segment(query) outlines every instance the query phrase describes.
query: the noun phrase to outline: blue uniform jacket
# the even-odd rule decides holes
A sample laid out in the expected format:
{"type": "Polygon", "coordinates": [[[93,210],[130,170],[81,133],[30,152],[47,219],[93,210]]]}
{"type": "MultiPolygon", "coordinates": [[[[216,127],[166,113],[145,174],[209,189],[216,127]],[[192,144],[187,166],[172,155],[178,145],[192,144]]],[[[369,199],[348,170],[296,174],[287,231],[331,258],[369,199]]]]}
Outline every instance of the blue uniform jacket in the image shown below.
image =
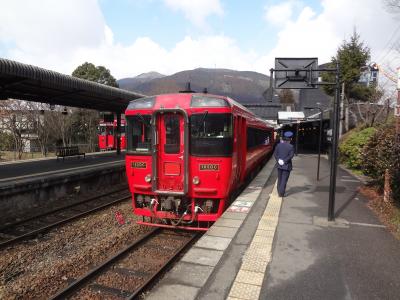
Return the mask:
{"type": "Polygon", "coordinates": [[[294,147],[288,142],[282,142],[277,145],[274,152],[274,155],[276,162],[280,159],[284,160],[284,165],[282,165],[282,166],[277,163],[277,167],[279,169],[290,171],[292,170],[292,159],[294,155],[294,147]]]}

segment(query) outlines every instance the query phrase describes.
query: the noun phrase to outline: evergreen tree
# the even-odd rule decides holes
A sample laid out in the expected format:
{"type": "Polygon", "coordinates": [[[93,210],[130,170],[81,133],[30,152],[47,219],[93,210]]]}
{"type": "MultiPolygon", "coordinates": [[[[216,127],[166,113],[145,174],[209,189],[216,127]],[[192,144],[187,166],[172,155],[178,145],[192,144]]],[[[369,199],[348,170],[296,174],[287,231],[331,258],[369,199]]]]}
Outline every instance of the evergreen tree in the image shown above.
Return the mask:
{"type": "MultiPolygon", "coordinates": [[[[332,57],[331,62],[328,67],[335,68],[338,60],[340,68],[340,81],[345,83],[345,94],[348,99],[354,99],[366,102],[373,92],[373,87],[369,87],[363,86],[358,83],[361,73],[361,68],[367,65],[370,59],[370,50],[368,46],[364,45],[364,42],[360,41],[360,36],[355,30],[349,41],[344,40],[338,49],[335,57],[332,57]]],[[[335,77],[334,73],[323,73],[322,77],[324,81],[335,82],[335,77]]],[[[330,95],[334,95],[334,87],[330,86],[325,86],[324,89],[330,95]]]]}
{"type": "Polygon", "coordinates": [[[72,76],[92,81],[110,86],[114,87],[118,87],[118,83],[117,83],[115,78],[113,77],[108,69],[103,66],[97,66],[97,68],[94,64],[86,62],[85,63],[79,66],[73,71],[72,76]]]}
{"type": "MultiPolygon", "coordinates": [[[[89,151],[95,150],[97,144],[96,129],[99,119],[99,113],[95,111],[86,109],[77,109],[74,113],[72,119],[72,126],[75,133],[75,143],[86,143],[89,147],[89,151]]],[[[96,66],[91,63],[86,62],[79,66],[73,71],[72,76],[103,84],[114,87],[118,87],[116,80],[111,74],[109,70],[103,66],[96,66]]]]}

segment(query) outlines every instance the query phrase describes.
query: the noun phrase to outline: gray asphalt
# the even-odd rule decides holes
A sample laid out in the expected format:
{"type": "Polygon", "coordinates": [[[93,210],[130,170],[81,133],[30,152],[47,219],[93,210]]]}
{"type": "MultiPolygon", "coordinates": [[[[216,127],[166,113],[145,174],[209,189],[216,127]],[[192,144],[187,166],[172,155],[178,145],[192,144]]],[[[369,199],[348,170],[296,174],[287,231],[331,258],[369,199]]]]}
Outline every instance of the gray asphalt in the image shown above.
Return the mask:
{"type": "Polygon", "coordinates": [[[400,241],[396,240],[391,233],[386,230],[367,206],[367,200],[357,190],[361,183],[354,177],[339,168],[337,177],[336,210],[337,222],[326,227],[329,180],[329,166],[326,158],[321,161],[321,181],[316,183],[316,156],[300,155],[294,160],[294,168],[288,183],[288,195],[283,201],[277,232],[275,236],[272,260],[265,275],[260,299],[400,299],[400,241]]]}

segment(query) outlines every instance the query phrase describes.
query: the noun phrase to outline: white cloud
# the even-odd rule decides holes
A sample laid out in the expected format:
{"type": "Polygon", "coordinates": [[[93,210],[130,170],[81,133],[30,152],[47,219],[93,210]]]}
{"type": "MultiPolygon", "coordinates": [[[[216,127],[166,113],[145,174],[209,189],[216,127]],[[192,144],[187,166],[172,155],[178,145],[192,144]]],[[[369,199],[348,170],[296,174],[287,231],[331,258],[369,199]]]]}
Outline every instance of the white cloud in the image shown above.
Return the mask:
{"type": "Polygon", "coordinates": [[[13,42],[18,50],[45,55],[42,50],[46,50],[50,53],[56,51],[61,51],[66,54],[74,49],[78,45],[82,47],[95,47],[104,40],[104,19],[96,0],[88,0],[82,1],[78,0],[64,1],[43,0],[35,1],[12,0],[8,1],[3,0],[1,4],[0,15],[0,41],[5,42],[9,41],[13,42]]]}
{"type": "Polygon", "coordinates": [[[264,7],[265,14],[264,16],[266,20],[272,24],[272,25],[281,26],[285,25],[291,18],[293,14],[294,5],[294,1],[288,1],[276,5],[268,6],[264,7]]]}
{"type": "Polygon", "coordinates": [[[166,5],[174,10],[178,11],[182,11],[187,19],[194,24],[199,27],[206,27],[205,19],[210,15],[214,14],[219,16],[223,15],[223,11],[222,6],[219,0],[164,0],[166,5]]]}
{"type": "MultiPolygon", "coordinates": [[[[371,53],[373,61],[379,58],[379,53],[385,52],[384,47],[391,34],[398,26],[397,21],[390,15],[385,10],[381,1],[371,0],[359,0],[355,1],[339,0],[324,0],[321,2],[322,10],[318,15],[311,7],[304,7],[297,18],[287,21],[285,25],[278,33],[278,40],[274,48],[263,56],[259,61],[258,65],[266,65],[273,66],[274,58],[287,56],[296,57],[318,57],[320,63],[328,62],[336,53],[338,47],[344,39],[349,40],[355,27],[362,39],[371,49],[371,53]]],[[[386,62],[378,62],[381,63],[389,63],[393,58],[388,54],[386,62]]]]}
{"type": "MultiPolygon", "coordinates": [[[[355,25],[363,40],[372,48],[373,61],[380,57],[379,53],[386,53],[384,48],[391,34],[398,25],[394,19],[383,8],[381,2],[373,0],[354,0],[350,2],[345,0],[322,0],[322,12],[318,13],[309,7],[304,7],[297,16],[291,15],[277,33],[277,42],[270,51],[263,53],[259,50],[255,51],[244,51],[240,41],[222,34],[196,37],[188,35],[175,44],[171,49],[167,49],[149,37],[137,37],[135,41],[128,45],[123,45],[114,40],[112,29],[106,23],[96,0],[60,0],[56,2],[51,0],[26,1],[18,0],[5,2],[2,0],[0,13],[0,49],[8,58],[69,74],[79,65],[86,61],[109,68],[116,78],[129,77],[153,70],[166,74],[199,67],[230,68],[240,70],[253,70],[265,73],[273,66],[275,57],[284,56],[317,56],[321,63],[329,61],[342,41],[351,35],[355,25]]],[[[221,14],[222,10],[218,1],[185,1],[190,3],[199,10],[198,20],[203,20],[211,14],[221,14]],[[213,3],[213,7],[203,3],[213,3]]],[[[175,4],[177,9],[184,11],[184,1],[165,0],[175,4]]],[[[187,15],[195,14],[196,10],[187,6],[187,15]]],[[[387,62],[396,61],[392,55],[386,55],[387,62]]]]}
{"type": "Polygon", "coordinates": [[[171,74],[182,70],[203,67],[207,67],[211,68],[218,67],[247,70],[252,68],[251,61],[255,59],[254,53],[243,53],[234,40],[224,36],[205,36],[195,39],[187,35],[184,39],[179,42],[169,51],[165,49],[149,38],[145,37],[139,38],[131,45],[126,47],[118,44],[112,46],[106,45],[96,49],[90,48],[83,48],[76,52],[73,58],[71,65],[76,66],[86,60],[109,67],[116,78],[129,77],[153,70],[166,74],[171,74]]]}

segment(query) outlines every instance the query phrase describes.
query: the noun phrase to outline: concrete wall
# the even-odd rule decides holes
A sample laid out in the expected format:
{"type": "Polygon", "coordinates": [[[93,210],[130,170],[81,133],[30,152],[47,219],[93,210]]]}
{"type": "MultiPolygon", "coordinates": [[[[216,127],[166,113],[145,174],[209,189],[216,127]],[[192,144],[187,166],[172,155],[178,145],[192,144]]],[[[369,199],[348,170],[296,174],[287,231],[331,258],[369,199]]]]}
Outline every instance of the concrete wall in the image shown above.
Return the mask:
{"type": "Polygon", "coordinates": [[[86,193],[100,191],[106,188],[127,183],[124,165],[88,170],[79,173],[54,175],[50,177],[35,178],[14,182],[6,186],[0,187],[0,225],[12,220],[19,216],[39,214],[56,206],[62,206],[80,200],[86,193]]]}

